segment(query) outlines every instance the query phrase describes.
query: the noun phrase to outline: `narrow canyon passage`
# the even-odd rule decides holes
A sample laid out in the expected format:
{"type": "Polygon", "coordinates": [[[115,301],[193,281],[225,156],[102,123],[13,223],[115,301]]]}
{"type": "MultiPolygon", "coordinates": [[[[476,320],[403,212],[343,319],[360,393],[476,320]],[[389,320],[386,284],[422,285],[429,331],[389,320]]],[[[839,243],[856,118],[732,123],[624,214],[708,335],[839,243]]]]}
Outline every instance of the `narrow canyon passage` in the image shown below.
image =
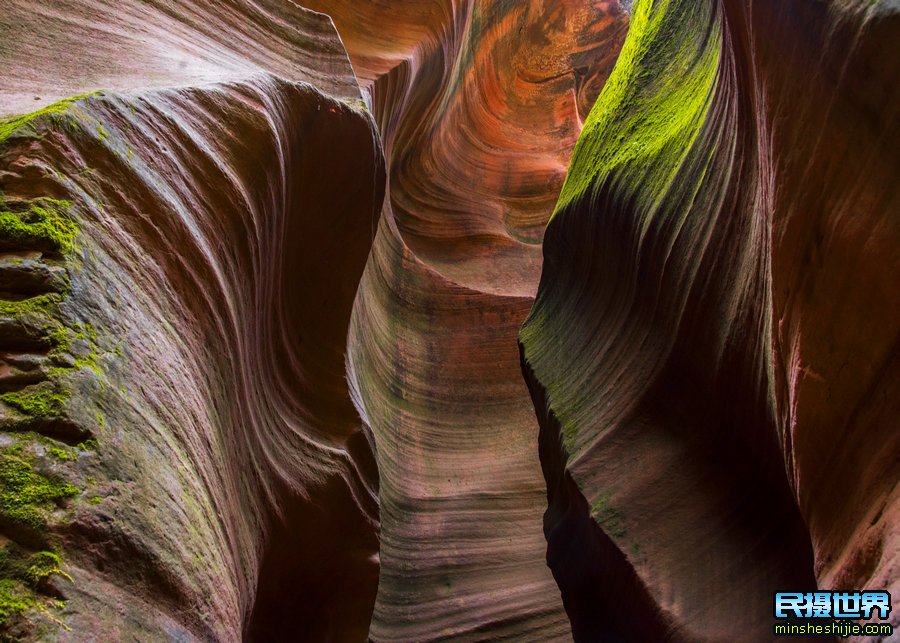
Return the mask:
{"type": "MultiPolygon", "coordinates": [[[[541,525],[546,498],[535,446],[538,425],[519,369],[515,341],[540,275],[540,239],[584,119],[613,64],[627,28],[627,15],[617,3],[410,3],[361,18],[359,5],[313,6],[331,17],[276,2],[206,4],[125,2],[108,16],[87,0],[71,0],[52,6],[16,0],[10,34],[16,40],[0,95],[12,115],[102,86],[105,90],[11,122],[4,138],[3,201],[15,217],[43,192],[68,202],[81,239],[66,262],[72,281],[47,320],[76,334],[89,325],[101,356],[96,367],[72,369],[107,392],[100,396],[51,374],[47,384],[65,392],[60,414],[96,438],[96,455],[79,447],[56,465],[38,438],[22,437],[30,466],[73,482],[79,493],[64,520],[39,503],[53,537],[38,545],[59,548],[77,588],[66,593],[70,627],[99,632],[154,631],[156,622],[186,637],[262,640],[285,637],[300,617],[306,638],[421,640],[451,637],[569,638],[569,624],[548,568],[541,525]],[[60,50],[80,51],[86,42],[98,43],[88,64],[74,65],[60,50]],[[40,26],[54,47],[42,49],[25,36],[40,26]],[[56,181],[38,187],[32,177],[51,167],[56,181]],[[368,120],[356,79],[361,79],[374,121],[368,120]],[[104,603],[106,593],[128,607],[123,613],[104,603]],[[119,552],[97,543],[121,540],[119,552]],[[141,363],[166,365],[158,375],[141,363]],[[125,575],[126,560],[142,571],[125,575]]],[[[31,426],[14,414],[8,428],[31,426]]]]}
{"type": "Polygon", "coordinates": [[[900,7],[885,0],[6,0],[0,13],[0,640],[279,641],[764,641],[772,639],[775,591],[898,590],[900,435],[898,276],[900,272],[900,7]]]}
{"type": "Polygon", "coordinates": [[[520,372],[515,338],[531,304],[541,270],[541,238],[583,120],[613,65],[627,27],[627,14],[617,3],[531,2],[391,3],[390,9],[316,0],[312,7],[331,15],[368,94],[383,137],[388,167],[388,198],[354,310],[348,361],[364,419],[374,434],[380,474],[381,573],[371,632],[373,639],[398,641],[493,637],[511,640],[561,640],[571,637],[569,624],[547,564],[542,522],[547,497],[536,446],[538,430],[528,392],[520,372]]]}

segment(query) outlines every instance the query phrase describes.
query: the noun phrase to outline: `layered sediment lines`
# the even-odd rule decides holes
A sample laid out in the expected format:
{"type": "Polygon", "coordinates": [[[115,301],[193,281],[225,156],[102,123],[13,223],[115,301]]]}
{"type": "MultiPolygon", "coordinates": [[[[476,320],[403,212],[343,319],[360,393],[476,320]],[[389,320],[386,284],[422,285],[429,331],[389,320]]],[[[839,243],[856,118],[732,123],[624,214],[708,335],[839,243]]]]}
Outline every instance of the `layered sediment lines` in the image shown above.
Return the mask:
{"type": "Polygon", "coordinates": [[[359,98],[359,89],[345,51],[329,17],[300,7],[292,1],[270,0],[224,0],[215,4],[190,0],[90,0],[61,0],[51,3],[34,0],[8,0],[0,25],[0,115],[28,113],[39,107],[85,92],[100,89],[125,92],[138,89],[182,87],[246,79],[250,74],[267,73],[291,80],[308,82],[328,94],[339,98],[359,98]]]}
{"type": "Polygon", "coordinates": [[[900,41],[900,14],[888,2],[637,1],[632,10],[632,26],[616,67],[586,123],[544,242],[544,269],[536,303],[520,335],[522,361],[541,424],[541,457],[550,503],[545,519],[549,561],[578,640],[635,638],[635,623],[641,623],[640,640],[765,640],[771,636],[773,591],[862,588],[897,590],[898,369],[897,346],[900,315],[896,298],[900,221],[898,100],[896,43],[900,41]]]}
{"type": "Polygon", "coordinates": [[[370,637],[387,641],[466,639],[558,640],[570,637],[570,627],[546,562],[540,519],[547,500],[535,446],[538,429],[518,365],[515,337],[531,303],[540,272],[540,240],[585,115],[611,68],[627,27],[627,16],[617,3],[402,2],[389,4],[321,1],[309,5],[332,16],[347,48],[382,133],[389,166],[389,195],[354,310],[348,364],[360,412],[375,437],[381,486],[381,575],[370,637]]]}
{"type": "Polygon", "coordinates": [[[856,0],[638,0],[629,19],[621,2],[309,0],[310,11],[288,0],[11,1],[0,18],[0,632],[3,636],[62,639],[307,640],[764,640],[770,638],[775,590],[898,588],[898,328],[900,89],[900,13],[891,3],[856,0]],[[630,20],[628,41],[609,76],[630,20]]]}
{"type": "Polygon", "coordinates": [[[290,637],[360,641],[369,632],[376,640],[427,640],[457,636],[556,639],[569,637],[569,624],[545,561],[540,519],[546,495],[533,442],[538,430],[518,367],[515,339],[540,277],[540,239],[582,124],[624,38],[628,18],[619,3],[406,2],[381,5],[315,1],[310,7],[334,15],[365,88],[361,91],[330,17],[282,1],[174,2],[15,1],[0,22],[0,115],[45,111],[3,122],[3,199],[12,223],[2,275],[53,290],[53,306],[24,311],[36,292],[16,293],[6,329],[17,338],[4,358],[4,425],[15,442],[8,456],[50,480],[37,510],[49,529],[44,539],[11,522],[5,526],[22,561],[48,547],[66,556],[39,584],[14,575],[7,580],[50,611],[11,621],[21,631],[54,628],[52,596],[67,600],[62,626],[106,636],[276,639],[290,637]],[[57,225],[75,226],[77,241],[47,253],[34,241],[57,225]],[[386,178],[379,137],[359,98],[365,95],[383,137],[391,195],[380,213],[386,178]],[[382,571],[376,600],[379,469],[382,477],[382,571]],[[55,100],[99,88],[105,92],[60,103],[55,100]],[[34,339],[16,330],[34,323],[34,339]]]}
{"type": "Polygon", "coordinates": [[[375,123],[360,106],[355,78],[329,19],[286,3],[23,3],[14,2],[3,16],[0,111],[9,114],[41,104],[56,92],[111,88],[0,122],[0,261],[4,285],[0,310],[0,425],[0,528],[3,532],[0,589],[4,635],[74,640],[288,640],[301,628],[310,640],[361,640],[366,637],[377,585],[377,472],[370,442],[351,400],[345,372],[346,342],[353,300],[367,259],[383,199],[386,172],[375,123]]]}

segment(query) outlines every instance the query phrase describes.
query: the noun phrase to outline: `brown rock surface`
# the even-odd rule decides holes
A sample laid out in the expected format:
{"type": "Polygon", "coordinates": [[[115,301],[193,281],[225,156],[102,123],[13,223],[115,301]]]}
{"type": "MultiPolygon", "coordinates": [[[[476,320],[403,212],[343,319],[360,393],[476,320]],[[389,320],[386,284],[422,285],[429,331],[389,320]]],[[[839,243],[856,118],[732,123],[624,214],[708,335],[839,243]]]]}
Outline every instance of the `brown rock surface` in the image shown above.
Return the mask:
{"type": "Polygon", "coordinates": [[[559,640],[571,636],[557,589],[546,566],[540,518],[546,499],[534,442],[538,431],[518,363],[514,339],[529,307],[540,272],[540,239],[584,117],[611,67],[628,22],[617,2],[407,2],[384,4],[317,0],[309,6],[333,16],[382,131],[389,168],[389,195],[355,307],[348,360],[360,411],[375,436],[381,485],[381,578],[370,635],[373,639],[399,641],[453,639],[559,640]]]}
{"type": "Polygon", "coordinates": [[[898,330],[900,119],[900,16],[895,3],[863,0],[600,0],[402,0],[389,2],[260,0],[8,0],[0,21],[0,636],[52,640],[313,640],[769,640],[773,591],[898,587],[898,330]]]}
{"type": "Polygon", "coordinates": [[[365,639],[377,585],[377,472],[369,443],[349,395],[343,363],[351,309],[383,200],[384,163],[374,122],[360,107],[353,73],[329,19],[286,3],[72,3],[15,3],[4,15],[0,111],[11,113],[43,104],[45,97],[102,86],[112,89],[0,123],[0,190],[4,223],[2,277],[20,290],[2,294],[2,452],[0,522],[4,530],[2,608],[27,601],[3,616],[6,633],[67,640],[283,640],[301,629],[309,639],[365,639]],[[50,548],[63,557],[35,580],[11,563],[38,560],[50,548]]]}
{"type": "Polygon", "coordinates": [[[773,592],[813,588],[898,590],[897,344],[900,321],[896,287],[900,267],[898,75],[900,14],[892,3],[735,1],[697,2],[635,2],[631,30],[618,65],[587,122],[544,244],[544,271],[537,301],[521,335],[523,365],[542,423],[541,456],[551,501],[545,519],[550,561],[578,639],[633,636],[633,622],[647,624],[642,640],[766,640],[771,637],[773,592]]]}
{"type": "MultiPolygon", "coordinates": [[[[22,326],[18,310],[9,323],[34,335],[35,359],[24,354],[7,359],[6,384],[17,390],[36,383],[63,394],[49,420],[24,422],[10,399],[9,420],[71,442],[96,438],[96,450],[80,447],[52,470],[79,492],[56,500],[69,513],[49,519],[52,537],[39,546],[61,546],[76,588],[66,591],[65,625],[106,635],[279,638],[302,622],[303,637],[359,641],[367,630],[376,579],[377,470],[367,434],[379,444],[384,568],[370,636],[377,639],[568,637],[569,626],[546,564],[539,520],[545,497],[534,446],[537,429],[519,369],[514,342],[540,274],[540,238],[583,120],[611,67],[625,31],[626,16],[617,3],[406,3],[402,4],[310,3],[336,16],[385,141],[391,188],[381,225],[377,220],[384,180],[379,142],[365,116],[330,97],[361,106],[359,88],[329,17],[284,2],[268,0],[217,3],[66,0],[52,5],[16,0],[2,23],[0,113],[12,115],[51,105],[48,112],[14,124],[3,144],[3,195],[12,215],[24,221],[34,198],[50,196],[78,231],[71,251],[49,255],[12,243],[12,280],[59,291],[48,316],[83,350],[70,358],[40,324],[22,326]],[[366,253],[375,245],[359,293],[347,351],[348,316],[366,253]],[[100,86],[105,93],[57,105],[52,101],[100,86]],[[92,389],[71,387],[75,376],[95,381],[92,389]],[[357,410],[349,403],[344,351],[357,410]]],[[[55,447],[30,434],[25,448],[39,470],[55,447]]]]}

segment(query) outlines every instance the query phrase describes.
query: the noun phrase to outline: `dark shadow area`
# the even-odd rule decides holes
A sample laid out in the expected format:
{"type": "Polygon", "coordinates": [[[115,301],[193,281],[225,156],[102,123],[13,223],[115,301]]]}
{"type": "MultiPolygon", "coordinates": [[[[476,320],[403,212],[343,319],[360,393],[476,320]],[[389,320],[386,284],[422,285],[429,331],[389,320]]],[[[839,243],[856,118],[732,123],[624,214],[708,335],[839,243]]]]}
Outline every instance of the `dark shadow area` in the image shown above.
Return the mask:
{"type": "Polygon", "coordinates": [[[522,370],[532,398],[540,427],[539,453],[547,488],[548,508],[544,516],[544,532],[548,543],[547,562],[560,589],[565,608],[570,620],[575,641],[609,642],[674,640],[663,616],[625,556],[592,518],[589,505],[566,469],[567,455],[562,443],[559,422],[546,403],[546,394],[524,356],[524,348],[519,344],[522,370]]]}
{"type": "Polygon", "coordinates": [[[284,502],[281,516],[273,521],[261,564],[255,604],[246,626],[244,640],[252,642],[293,641],[357,643],[366,640],[378,583],[379,564],[369,553],[378,549],[377,537],[356,506],[345,484],[339,478],[313,491],[309,501],[295,496],[284,502]]]}

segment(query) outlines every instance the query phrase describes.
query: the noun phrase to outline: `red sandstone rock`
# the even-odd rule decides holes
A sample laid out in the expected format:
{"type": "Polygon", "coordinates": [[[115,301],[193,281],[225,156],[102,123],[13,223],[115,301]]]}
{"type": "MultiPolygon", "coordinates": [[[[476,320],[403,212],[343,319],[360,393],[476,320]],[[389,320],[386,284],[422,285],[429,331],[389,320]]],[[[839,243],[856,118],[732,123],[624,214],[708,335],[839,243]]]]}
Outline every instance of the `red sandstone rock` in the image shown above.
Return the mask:
{"type": "Polygon", "coordinates": [[[439,640],[452,637],[521,640],[559,640],[571,636],[559,595],[546,564],[539,517],[546,501],[536,450],[537,427],[518,365],[514,338],[530,304],[540,273],[540,239],[583,119],[612,65],[627,24],[627,16],[615,2],[487,3],[414,2],[379,4],[317,0],[309,6],[332,15],[380,125],[389,166],[389,196],[354,311],[348,362],[361,413],[375,436],[381,484],[381,576],[370,636],[377,641],[439,640]]]}
{"type": "MultiPolygon", "coordinates": [[[[62,204],[58,219],[79,226],[75,247],[64,253],[38,255],[13,268],[15,281],[56,290],[63,302],[44,314],[79,338],[69,358],[38,320],[23,327],[18,311],[9,322],[43,354],[7,357],[6,386],[19,387],[38,378],[50,392],[84,379],[50,419],[30,420],[10,406],[9,429],[35,428],[60,440],[97,439],[97,452],[80,448],[50,473],[77,485],[57,492],[71,516],[48,518],[52,537],[28,547],[61,544],[76,586],[67,588],[65,625],[106,636],[284,639],[296,636],[360,641],[368,628],[376,579],[377,475],[370,438],[379,444],[384,565],[371,635],[378,640],[433,639],[451,636],[561,638],[570,630],[544,557],[539,521],[544,499],[534,441],[537,429],[517,364],[514,339],[531,301],[540,270],[539,242],[582,121],[613,62],[627,19],[617,3],[495,4],[408,3],[385,10],[357,3],[312,3],[339,21],[388,150],[391,189],[382,224],[378,222],[384,180],[379,141],[366,117],[333,98],[361,106],[356,80],[329,18],[280,1],[119,3],[113,12],[87,0],[13,3],[0,80],[0,114],[25,113],[81,91],[108,90],[17,125],[3,145],[2,191],[13,216],[23,220],[33,199],[50,196],[62,204]],[[373,239],[375,247],[362,283],[359,275],[373,239]],[[349,341],[347,317],[360,286],[349,341]],[[52,285],[50,275],[64,273],[72,283],[52,285]]],[[[26,450],[39,468],[48,457],[36,440],[26,450]]]]}
{"type": "Polygon", "coordinates": [[[391,2],[310,0],[310,11],[286,0],[13,2],[0,20],[0,117],[26,113],[83,91],[106,90],[0,126],[0,473],[1,625],[10,636],[158,640],[392,640],[487,639],[764,640],[770,636],[772,591],[818,587],[897,588],[897,305],[897,68],[898,12],[886,3],[722,0],[635,3],[637,55],[625,54],[605,95],[587,116],[619,50],[628,19],[619,2],[391,2]],[[540,438],[515,351],[515,338],[541,277],[538,300],[521,335],[521,364],[539,416],[540,438]],[[541,255],[543,230],[583,125],[579,145],[541,255]]]}
{"type": "Polygon", "coordinates": [[[56,225],[78,227],[71,248],[42,231],[4,236],[11,271],[31,270],[29,302],[52,302],[26,315],[18,295],[4,294],[12,331],[0,333],[0,350],[9,369],[3,377],[3,508],[1,512],[7,559],[33,561],[37,550],[59,547],[70,583],[57,571],[46,572],[56,590],[5,567],[12,592],[47,610],[8,615],[6,632],[71,640],[287,640],[301,630],[308,639],[365,639],[377,585],[377,473],[369,442],[350,398],[343,365],[351,308],[377,223],[384,190],[384,164],[375,124],[363,110],[347,58],[328,19],[286,3],[119,3],[107,12],[91,2],[15,3],[2,19],[14,26],[3,44],[13,43],[0,76],[0,112],[12,113],[39,106],[55,95],[106,86],[109,90],[0,125],[0,198],[5,221],[42,225],[38,208],[56,225]],[[14,513],[7,499],[38,498],[14,513]],[[69,284],[52,284],[48,274],[64,269],[69,284]],[[35,346],[25,346],[19,328],[33,329],[35,346]],[[46,602],[50,593],[66,599],[63,611],[46,602]],[[46,410],[26,403],[48,398],[46,410]]]}
{"type": "Polygon", "coordinates": [[[546,239],[544,272],[537,302],[521,335],[524,368],[542,423],[541,456],[551,501],[544,523],[549,543],[548,560],[560,585],[577,640],[627,634],[637,621],[648,627],[643,640],[766,640],[771,637],[773,592],[808,589],[897,589],[897,343],[900,315],[896,301],[900,151],[896,43],[900,41],[900,13],[885,3],[730,1],[713,2],[635,3],[632,26],[620,63],[585,128],[546,239]]]}

